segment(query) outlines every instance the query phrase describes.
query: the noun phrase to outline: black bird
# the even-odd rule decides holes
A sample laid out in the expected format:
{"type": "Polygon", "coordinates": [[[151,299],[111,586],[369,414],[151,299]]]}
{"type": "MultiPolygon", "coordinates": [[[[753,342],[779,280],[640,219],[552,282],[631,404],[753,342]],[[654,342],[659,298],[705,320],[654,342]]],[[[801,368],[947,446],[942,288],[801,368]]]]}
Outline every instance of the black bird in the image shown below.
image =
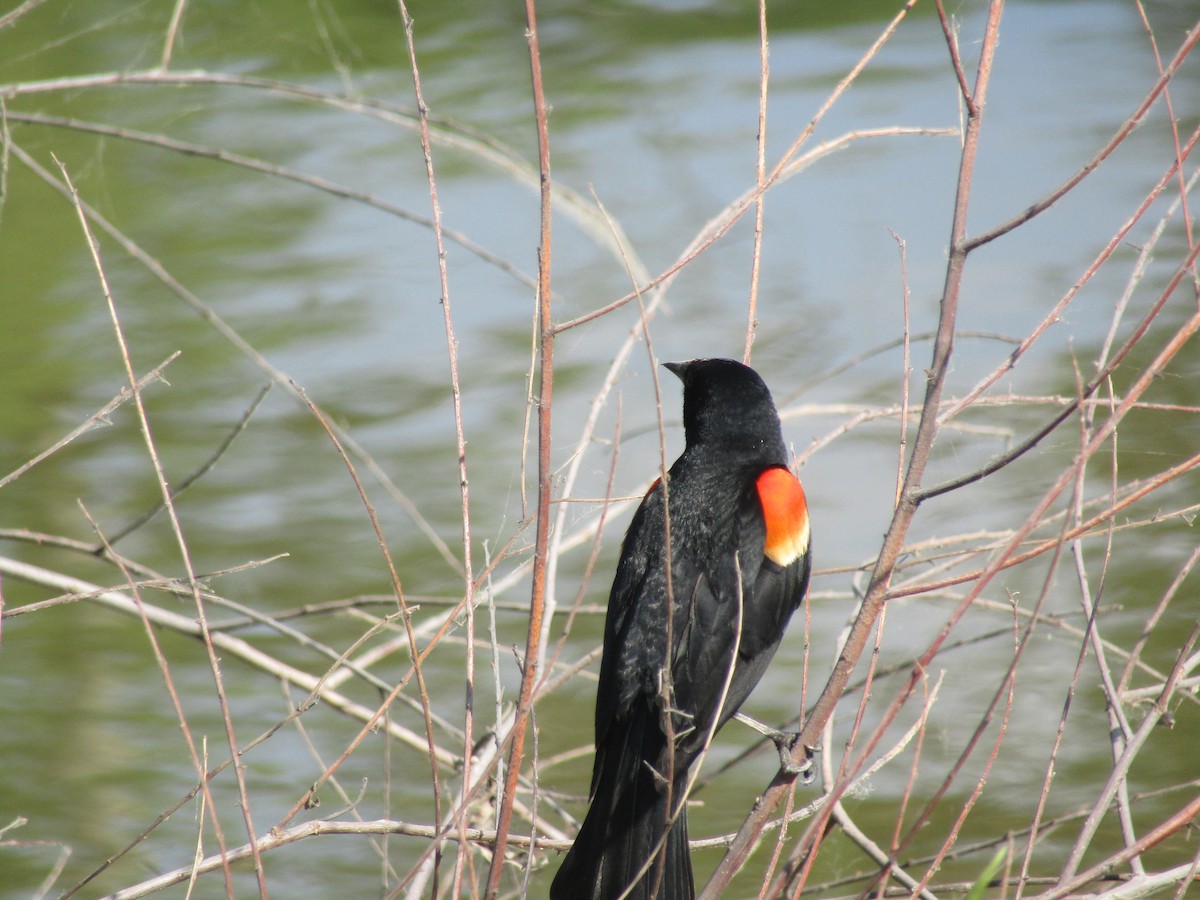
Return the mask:
{"type": "Polygon", "coordinates": [[[596,749],[589,811],[551,886],[551,900],[615,900],[619,898],[674,900],[695,897],[685,806],[690,770],[715,732],[736,712],[761,677],[807,589],[811,562],[807,505],[801,482],[790,472],[779,417],[766,385],[755,371],[730,359],[698,359],[665,365],[683,381],[684,452],[646,494],[626,533],[609,600],[595,715],[596,749]]]}

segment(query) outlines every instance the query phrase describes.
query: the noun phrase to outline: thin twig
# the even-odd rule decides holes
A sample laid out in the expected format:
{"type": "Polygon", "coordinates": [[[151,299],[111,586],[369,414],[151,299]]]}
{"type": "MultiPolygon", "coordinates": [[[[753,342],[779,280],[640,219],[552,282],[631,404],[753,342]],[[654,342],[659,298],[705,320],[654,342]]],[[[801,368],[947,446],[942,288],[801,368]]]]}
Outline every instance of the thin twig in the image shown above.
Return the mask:
{"type": "MultiPolygon", "coordinates": [[[[970,405],[1005,374],[1012,370],[1035,343],[1054,325],[1058,323],[1067,308],[1101,268],[1126,241],[1129,234],[1165,189],[1178,169],[1178,161],[1173,162],[1122,225],[1106,243],[1078,279],[1001,364],[941,413],[941,420],[946,423],[970,405]]],[[[1186,149],[1190,152],[1200,140],[1200,126],[1189,137],[1186,149]]],[[[1112,339],[1111,335],[1098,359],[1097,368],[1101,369],[1108,358],[1107,351],[1112,339]]],[[[1151,240],[1140,254],[1143,260],[1148,257],[1155,240],[1151,240]]],[[[1120,308],[1128,301],[1128,290],[1120,308]]]]}
{"type": "MultiPolygon", "coordinates": [[[[133,390],[123,386],[119,393],[108,403],[61,439],[14,470],[0,480],[0,489],[15,480],[40,463],[51,456],[82,435],[97,428],[109,425],[109,415],[135,395],[133,390]]],[[[166,383],[162,375],[163,370],[179,356],[182,351],[177,351],[136,381],[136,390],[141,391],[153,383],[161,381],[166,383]]]]}
{"type": "Polygon", "coordinates": [[[767,17],[767,0],[758,0],[758,17],[760,64],[758,127],[756,146],[756,190],[754,232],[746,330],[742,361],[749,366],[751,359],[751,352],[758,324],[757,311],[761,264],[765,197],[764,188],[766,173],[766,128],[769,68],[767,17]]]}
{"type": "MultiPolygon", "coordinates": [[[[210,456],[194,471],[179,481],[171,490],[171,498],[175,499],[211,470],[245,429],[270,390],[271,382],[262,387],[234,426],[218,444],[210,456]]],[[[124,527],[113,533],[107,540],[108,549],[122,539],[143,526],[164,509],[163,501],[158,501],[141,515],[124,527]]],[[[97,555],[105,547],[97,547],[96,551],[97,555]]]]}
{"type": "MultiPolygon", "coordinates": [[[[1192,628],[1177,656],[1177,660],[1153,706],[1126,744],[1105,784],[1096,797],[1092,811],[1085,821],[1059,876],[1059,885],[1063,888],[1079,885],[1080,881],[1076,876],[1079,866],[1114,796],[1126,777],[1130,766],[1166,711],[1193,648],[1200,639],[1200,621],[1192,628]]],[[[1145,843],[1157,829],[1140,840],[1127,846],[1119,853],[1114,855],[1109,866],[1130,861],[1157,842],[1145,843]]],[[[1200,810],[1200,797],[1191,804],[1200,810]]]]}
{"type": "MultiPolygon", "coordinates": [[[[287,664],[265,653],[241,638],[213,631],[210,639],[223,656],[236,658],[258,669],[310,692],[324,704],[367,724],[368,732],[376,725],[379,712],[351,700],[343,694],[324,686],[324,679],[287,664]]],[[[89,596],[95,603],[135,617],[143,614],[126,594],[17,560],[0,557],[0,573],[74,594],[89,596]]],[[[200,627],[195,619],[143,602],[144,613],[155,626],[193,637],[202,638],[200,627]]],[[[423,752],[428,747],[422,738],[394,722],[385,729],[390,735],[423,752]]],[[[438,763],[449,770],[459,762],[456,757],[439,749],[437,756],[438,763]]]]}
{"type": "Polygon", "coordinates": [[[542,659],[549,537],[553,469],[551,461],[551,408],[553,388],[553,353],[555,333],[550,309],[551,233],[551,177],[547,103],[543,86],[535,0],[525,0],[526,30],[529,52],[532,93],[536,121],[541,192],[538,261],[537,321],[539,381],[538,403],[538,487],[530,608],[520,688],[497,818],[497,838],[484,896],[491,900],[497,896],[505,859],[505,848],[520,771],[525,737],[542,659]]]}
{"type": "Polygon", "coordinates": [[[26,0],[16,8],[0,17],[0,29],[14,24],[18,19],[39,6],[48,1],[46,0],[26,0]]]}
{"type": "Polygon", "coordinates": [[[169,68],[174,49],[180,28],[187,0],[177,0],[165,35],[163,51],[160,59],[159,68],[164,71],[169,68]]]}
{"type": "MultiPolygon", "coordinates": [[[[888,530],[860,612],[841,654],[796,743],[799,754],[806,745],[813,745],[840,699],[882,608],[895,564],[917,507],[918,492],[937,429],[937,414],[951,355],[963,269],[967,251],[964,245],[971,180],[977,151],[980,122],[997,39],[1002,0],[994,0],[990,5],[975,86],[969,105],[972,111],[967,123],[951,237],[951,250],[926,394],[901,497],[888,530]]],[[[733,844],[704,889],[701,900],[712,900],[722,893],[753,848],[766,820],[788,791],[795,776],[781,770],[756,803],[733,844]]],[[[800,848],[815,840],[822,828],[810,826],[800,840],[800,848]]]]}
{"type": "MultiPolygon", "coordinates": [[[[463,604],[466,614],[467,651],[466,658],[466,696],[464,704],[463,749],[464,783],[470,783],[474,738],[474,584],[471,535],[471,519],[465,433],[463,422],[462,396],[458,363],[458,343],[453,322],[445,243],[443,237],[442,216],[433,161],[429,113],[424,97],[417,59],[412,20],[404,0],[398,0],[402,17],[419,120],[421,143],[430,198],[438,268],[454,415],[460,485],[463,554],[462,559],[464,590],[463,604]]],[[[460,893],[466,842],[460,841],[454,869],[452,890],[456,896],[460,893]]],[[[435,765],[433,772],[435,818],[441,819],[441,798],[435,765]]],[[[433,895],[437,894],[436,869],[440,847],[435,843],[433,895]]],[[[457,825],[461,831],[466,827],[466,809],[461,812],[457,825]]],[[[422,686],[422,703],[428,703],[422,686]]]]}
{"type": "MultiPolygon", "coordinates": [[[[351,477],[371,524],[390,577],[404,627],[412,664],[411,672],[417,683],[424,719],[426,741],[425,745],[432,774],[431,784],[435,811],[440,819],[441,801],[440,779],[438,773],[438,758],[442,753],[436,742],[432,718],[432,708],[422,665],[423,658],[413,629],[411,609],[408,605],[396,567],[374,507],[368,497],[352,461],[334,433],[326,415],[312,402],[298,385],[292,385],[308,406],[311,413],[325,431],[351,477]]],[[[277,828],[285,827],[304,807],[321,785],[344,762],[377,722],[384,718],[391,704],[409,680],[406,675],[385,699],[339,758],[302,796],[277,824],[277,828]]]]}
{"type": "MultiPolygon", "coordinates": [[[[79,200],[80,206],[91,222],[108,235],[174,294],[207,322],[272,381],[300,403],[306,405],[296,381],[274,365],[210,306],[202,301],[166,270],[162,264],[85,202],[79,200]]],[[[385,489],[393,501],[402,507],[453,571],[462,572],[461,565],[434,528],[406,495],[401,492],[389,475],[344,428],[330,421],[329,425],[341,444],[358,459],[385,489]]],[[[20,161],[68,199],[72,197],[68,188],[20,147],[13,144],[12,151],[20,161]]]]}
{"type": "MultiPolygon", "coordinates": [[[[219,855],[227,888],[232,884],[232,872],[225,851],[226,845],[209,782],[205,775],[207,768],[207,737],[203,738],[204,746],[204,757],[200,754],[166,657],[141,597],[136,580],[130,571],[117,558],[117,563],[127,583],[131,597],[141,619],[150,646],[161,675],[202,788],[202,811],[207,812],[222,851],[219,855]]],[[[112,548],[96,521],[81,502],[82,511],[99,538],[103,547],[115,558],[112,548]]],[[[199,846],[203,835],[205,816],[197,816],[197,841],[199,846]]]]}
{"type": "Polygon", "coordinates": [[[970,239],[965,246],[965,250],[970,251],[1006,234],[1050,208],[1100,166],[1143,120],[1157,98],[1165,89],[1200,39],[1200,23],[1196,23],[1188,32],[1172,60],[1136,108],[1114,134],[1089,161],[1061,185],[1012,219],[970,239]]]}
{"type": "MultiPolygon", "coordinates": [[[[265,899],[269,896],[260,854],[254,846],[255,833],[244,768],[241,761],[232,715],[218,656],[214,647],[213,636],[208,628],[206,608],[192,562],[190,549],[184,536],[150,426],[148,417],[140,392],[129,349],[103,265],[98,244],[67,168],[56,160],[70,195],[97,271],[133,398],[146,448],[160,489],[197,611],[198,623],[207,654],[230,752],[235,760],[234,770],[243,822],[251,843],[256,878],[260,896],[265,899]]],[[[227,880],[227,891],[232,891],[232,882],[227,880]]]]}

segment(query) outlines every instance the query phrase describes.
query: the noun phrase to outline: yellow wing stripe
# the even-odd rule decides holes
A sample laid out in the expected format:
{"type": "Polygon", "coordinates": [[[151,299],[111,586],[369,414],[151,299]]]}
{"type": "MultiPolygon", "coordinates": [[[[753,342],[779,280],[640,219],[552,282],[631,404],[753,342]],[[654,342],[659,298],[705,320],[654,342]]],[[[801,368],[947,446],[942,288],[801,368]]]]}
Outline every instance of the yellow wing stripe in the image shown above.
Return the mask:
{"type": "Polygon", "coordinates": [[[786,468],[774,467],[766,470],[757,478],[756,485],[764,516],[766,527],[765,556],[780,566],[788,566],[805,553],[809,545],[810,529],[806,498],[799,480],[786,468]]]}

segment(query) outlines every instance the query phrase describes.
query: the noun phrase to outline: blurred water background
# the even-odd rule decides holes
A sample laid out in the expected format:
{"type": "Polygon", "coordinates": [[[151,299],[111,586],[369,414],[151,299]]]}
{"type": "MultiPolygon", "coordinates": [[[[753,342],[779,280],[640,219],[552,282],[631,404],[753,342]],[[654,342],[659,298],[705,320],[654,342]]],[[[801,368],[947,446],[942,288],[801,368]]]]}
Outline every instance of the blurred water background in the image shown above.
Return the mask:
{"type": "MultiPolygon", "coordinates": [[[[114,398],[126,379],[106,304],[74,210],[28,163],[69,171],[82,197],[312,398],[378,463],[456,560],[462,558],[461,505],[443,309],[403,26],[395,5],[354,0],[186,4],[167,76],[121,79],[159,65],[173,3],[50,0],[0,31],[0,87],[9,138],[0,238],[0,477],[32,458],[114,398]],[[183,143],[245,157],[344,187],[349,197],[193,151],[183,143]],[[345,98],[340,106],[253,81],[287,82],[345,98]]],[[[919,4],[804,147],[879,128],[951,131],[865,136],[816,160],[767,194],[754,362],[781,401],[787,437],[799,454],[865,409],[898,404],[904,378],[898,346],[837,367],[897,340],[904,330],[899,236],[911,297],[913,399],[919,402],[942,283],[960,146],[958,90],[933,4],[919,4]]],[[[629,242],[623,261],[599,216],[563,201],[554,213],[553,315],[567,322],[629,292],[634,271],[662,272],[715,216],[754,185],[760,68],[757,10],[751,2],[543,2],[538,6],[555,181],[588,203],[598,199],[629,242]]],[[[520,3],[411,2],[421,85],[439,136],[432,147],[444,224],[474,244],[448,244],[450,310],[458,342],[475,569],[516,536],[510,560],[527,559],[534,464],[526,422],[538,217],[535,143],[524,18],[520,3]]],[[[71,851],[51,896],[91,871],[190,790],[196,777],[141,623],[80,602],[4,620],[0,653],[0,826],[27,817],[7,838],[46,844],[0,848],[0,897],[29,897],[67,845],[71,851]]],[[[377,542],[345,467],[306,408],[276,385],[213,469],[179,498],[179,512],[197,572],[214,572],[286,553],[267,565],[211,579],[213,590],[267,614],[390,590],[377,542]]],[[[1006,9],[972,199],[970,229],[978,233],[1020,212],[1080,168],[1120,126],[1158,76],[1150,41],[1134,3],[1020,0],[1006,9]]],[[[1001,363],[1068,289],[1168,167],[1175,151],[1161,100],[1145,124],[1081,187],[1041,217],[970,258],[948,395],[960,394],[1001,363]]],[[[269,381],[262,368],[111,239],[100,236],[106,271],[137,372],[181,354],[144,394],[156,444],[172,484],[208,459],[269,381]]],[[[851,603],[853,571],[876,553],[895,498],[898,426],[895,416],[866,421],[804,459],[816,543],[810,691],[820,687],[851,603]]],[[[111,535],[155,503],[159,492],[131,404],[0,490],[0,527],[96,541],[82,507],[111,535]]],[[[899,7],[897,3],[771,4],[766,160],[777,160],[899,7]]],[[[649,328],[657,360],[742,354],[753,243],[752,214],[677,277],[649,328]]],[[[972,826],[992,834],[1027,824],[1065,698],[1058,672],[1073,665],[1079,640],[1050,627],[1019,673],[1020,704],[972,826]]],[[[1120,520],[1163,519],[1120,540],[1103,577],[1104,637],[1128,645],[1197,542],[1187,509],[1200,486],[1194,473],[1149,496],[1120,520]]],[[[1142,245],[1172,197],[1166,195],[994,395],[1069,397],[1106,336],[1142,245]]],[[[619,421],[614,495],[637,495],[660,466],[650,357],[640,342],[622,368],[573,491],[581,499],[604,495],[619,421]]],[[[1014,528],[1077,448],[1078,430],[1068,424],[1021,462],[968,493],[932,500],[918,516],[914,540],[1014,528]]],[[[611,362],[639,319],[637,303],[559,335],[554,400],[554,463],[564,471],[611,362]]],[[[1198,356],[1191,345],[1149,396],[1193,413],[1138,412],[1120,431],[1120,479],[1142,478],[1191,456],[1200,442],[1198,356]]],[[[328,837],[267,858],[278,896],[364,896],[379,890],[381,863],[365,841],[328,837]]],[[[427,760],[374,738],[339,774],[366,816],[431,822],[427,760]]],[[[366,479],[406,591],[433,613],[462,594],[462,576],[402,504],[366,479]]],[[[954,677],[930,726],[926,754],[954,756],[1008,663],[1011,640],[944,655],[954,677]]],[[[1046,422],[1048,405],[981,407],[941,437],[928,483],[975,468],[1046,422]]],[[[289,727],[245,757],[259,833],[288,810],[321,770],[299,736],[289,727]]],[[[1057,767],[1056,812],[1086,800],[1111,763],[1094,672],[1081,685],[1072,720],[1101,738],[1069,740],[1057,767]]],[[[189,862],[199,815],[189,806],[82,893],[90,897],[189,862]]],[[[197,641],[161,635],[192,728],[223,759],[224,741],[207,659],[197,641]]],[[[770,752],[706,787],[692,837],[732,830],[776,767],[770,752]]],[[[548,756],[589,742],[593,681],[577,680],[538,706],[539,754],[548,756]]],[[[290,706],[272,678],[229,659],[223,669],[243,741],[278,722],[290,706]]],[[[899,664],[924,645],[952,600],[933,596],[890,605],[879,665],[899,664]]],[[[796,714],[805,637],[795,628],[748,707],[777,722],[796,714]]],[[[1145,789],[1195,779],[1196,714],[1191,705],[1158,741],[1145,789]]],[[[75,553],[6,538],[0,554],[117,587],[119,571],[75,553]]],[[[162,514],[118,542],[119,551],[172,577],[183,574],[175,539],[162,514]]],[[[1044,563],[1002,576],[986,592],[1001,610],[982,613],[963,635],[1006,627],[1008,595],[1035,598],[1048,571],[1044,563]]],[[[1187,237],[1173,220],[1134,296],[1125,336],[1187,250],[1187,237]]],[[[438,712],[460,723],[464,680],[458,654],[435,655],[427,671],[438,712]]],[[[301,721],[327,763],[358,726],[319,706],[301,721]]],[[[1165,57],[1196,19],[1193,4],[1161,2],[1146,9],[1165,57]]],[[[864,824],[892,822],[906,765],[854,802],[864,824]]],[[[527,582],[518,578],[499,598],[500,646],[523,645],[527,582]]],[[[585,604],[602,606],[628,507],[610,523],[585,604]]],[[[365,622],[349,613],[302,625],[341,653],[364,632],[365,622]]],[[[1196,126],[1198,66],[1189,60],[1170,89],[1183,134],[1196,126]]],[[[313,654],[259,626],[235,632],[294,663],[322,671],[313,654]]],[[[588,543],[563,557],[554,596],[568,607],[587,563],[588,543]]],[[[1078,589],[1064,564],[1046,610],[1080,624],[1078,589]]],[[[546,789],[585,792],[590,757],[542,772],[546,789]]],[[[970,73],[981,32],[983,3],[955,6],[970,73]]],[[[677,385],[662,381],[668,458],[681,448],[677,385]]],[[[602,620],[589,614],[574,629],[563,659],[575,661],[597,643],[602,620]]],[[[1195,587],[1185,588],[1161,632],[1180,636],[1196,618],[1195,587]]],[[[57,594],[6,577],[5,610],[57,594]]],[[[838,844],[822,857],[823,878],[863,863],[854,848],[838,844]]],[[[221,817],[232,845],[246,839],[227,780],[221,817]]],[[[389,856],[402,873],[424,844],[393,837],[389,856]]],[[[1164,334],[1190,314],[1183,292],[1161,315],[1164,334]]],[[[1176,645],[1150,646],[1147,662],[1169,669],[1176,645]]],[[[571,506],[567,527],[595,516],[596,502],[571,506]]],[[[194,618],[190,600],[153,595],[154,601],[194,618]]],[[[517,672],[509,653],[501,664],[511,700],[517,672]]],[[[406,707],[394,714],[419,733],[421,718],[406,707]]],[[[549,872],[536,875],[529,894],[543,895],[549,872]]],[[[696,854],[701,878],[719,856],[696,854]]],[[[404,658],[375,670],[398,678],[404,658]]],[[[223,894],[211,877],[196,896],[223,894]]]]}

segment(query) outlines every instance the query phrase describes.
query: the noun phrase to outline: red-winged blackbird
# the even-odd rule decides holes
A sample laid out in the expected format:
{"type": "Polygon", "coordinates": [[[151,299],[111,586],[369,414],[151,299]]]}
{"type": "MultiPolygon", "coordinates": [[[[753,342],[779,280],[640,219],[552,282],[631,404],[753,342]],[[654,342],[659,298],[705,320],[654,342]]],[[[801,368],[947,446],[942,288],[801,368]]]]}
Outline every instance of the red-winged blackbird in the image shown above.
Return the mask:
{"type": "Polygon", "coordinates": [[[613,900],[622,896],[668,900],[695,897],[685,805],[689,771],[714,733],[731,718],[759,680],[777,648],[792,613],[804,599],[810,572],[809,525],[804,491],[790,470],[778,415],[766,385],[754,370],[729,359],[700,359],[665,365],[683,381],[684,452],[670,468],[665,489],[660,479],[650,488],[629,526],[609,599],[595,717],[596,745],[590,809],[552,885],[551,900],[613,900]]]}

